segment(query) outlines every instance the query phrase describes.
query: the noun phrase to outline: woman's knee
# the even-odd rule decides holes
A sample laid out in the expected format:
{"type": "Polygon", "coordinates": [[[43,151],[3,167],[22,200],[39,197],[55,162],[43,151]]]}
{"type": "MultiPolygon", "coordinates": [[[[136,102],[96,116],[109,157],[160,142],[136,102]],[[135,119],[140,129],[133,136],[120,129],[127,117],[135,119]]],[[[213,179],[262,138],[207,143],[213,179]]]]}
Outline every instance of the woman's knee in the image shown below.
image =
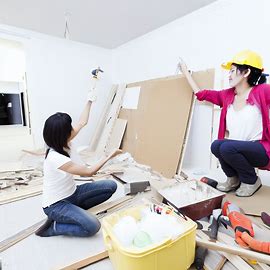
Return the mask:
{"type": "Polygon", "coordinates": [[[93,220],[90,222],[89,223],[85,229],[85,236],[89,236],[88,237],[95,235],[100,229],[101,227],[101,225],[100,221],[96,219],[96,220],[93,221],[93,220]]]}
{"type": "Polygon", "coordinates": [[[220,148],[221,146],[224,142],[224,140],[215,140],[211,145],[211,151],[218,159],[220,155],[220,148]]]}
{"type": "Polygon", "coordinates": [[[116,182],[112,180],[108,180],[108,184],[107,188],[109,188],[111,190],[112,194],[115,193],[116,189],[117,191],[117,186],[116,182]]]}
{"type": "Polygon", "coordinates": [[[230,157],[230,155],[234,153],[235,152],[235,148],[233,144],[234,143],[224,143],[220,146],[219,150],[220,154],[223,158],[230,157]]]}

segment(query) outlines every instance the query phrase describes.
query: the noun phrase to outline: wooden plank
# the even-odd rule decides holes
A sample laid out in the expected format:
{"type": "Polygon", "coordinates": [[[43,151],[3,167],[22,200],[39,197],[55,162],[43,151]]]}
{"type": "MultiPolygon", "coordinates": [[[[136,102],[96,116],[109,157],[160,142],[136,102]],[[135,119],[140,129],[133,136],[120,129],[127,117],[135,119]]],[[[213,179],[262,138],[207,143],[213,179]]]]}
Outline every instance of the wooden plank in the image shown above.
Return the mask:
{"type": "Polygon", "coordinates": [[[116,119],[115,124],[112,130],[112,133],[110,137],[106,146],[106,152],[109,152],[113,150],[114,149],[119,149],[124,135],[127,123],[127,120],[119,119],[120,118],[116,119]]]}
{"type": "Polygon", "coordinates": [[[124,196],[126,197],[122,197],[113,201],[105,202],[89,209],[86,211],[88,211],[93,214],[97,214],[106,211],[124,203],[132,199],[134,197],[132,196],[124,196]]]}
{"type": "Polygon", "coordinates": [[[44,219],[27,228],[12,236],[0,242],[0,252],[2,252],[20,241],[26,238],[33,233],[44,223],[46,219],[44,219]]]}
{"type": "Polygon", "coordinates": [[[110,108],[110,107],[113,102],[118,87],[117,85],[113,85],[110,91],[106,104],[98,122],[98,124],[96,128],[95,127],[95,132],[92,137],[89,147],[90,151],[95,151],[97,147],[99,141],[103,130],[105,125],[106,121],[110,108]]]}
{"type": "Polygon", "coordinates": [[[21,191],[20,194],[13,194],[13,196],[8,196],[8,198],[1,198],[0,205],[6,204],[9,203],[16,201],[25,199],[42,194],[42,192],[38,187],[37,189],[39,190],[35,191],[30,191],[32,192],[26,191],[21,191]]]}
{"type": "Polygon", "coordinates": [[[227,261],[223,267],[222,270],[239,270],[229,261],[227,261]]]}
{"type": "Polygon", "coordinates": [[[204,268],[208,269],[219,270],[221,269],[227,260],[223,255],[218,252],[212,250],[208,250],[207,256],[206,256],[204,264],[204,268]]]}
{"type": "Polygon", "coordinates": [[[80,269],[86,266],[90,265],[106,258],[109,256],[107,250],[103,251],[94,255],[92,255],[86,258],[71,264],[62,268],[59,268],[59,270],[75,270],[80,269]]]}
{"type": "Polygon", "coordinates": [[[182,165],[184,160],[183,156],[184,157],[186,151],[188,138],[190,133],[191,125],[192,121],[191,121],[193,116],[196,100],[193,96],[192,101],[192,103],[189,114],[188,119],[187,127],[186,130],[183,141],[182,148],[181,157],[180,155],[179,162],[177,168],[177,174],[180,175],[181,175],[182,171],[182,165]]]}
{"type": "Polygon", "coordinates": [[[268,264],[270,264],[270,256],[265,254],[252,251],[243,249],[238,247],[228,246],[228,245],[217,242],[216,243],[205,240],[198,237],[197,236],[196,241],[197,245],[200,246],[208,248],[214,250],[226,252],[232,254],[241,256],[261,262],[268,264]]]}
{"type": "Polygon", "coordinates": [[[120,110],[120,108],[126,87],[127,86],[123,84],[118,86],[118,88],[115,96],[112,102],[109,113],[108,114],[106,120],[105,125],[97,145],[96,152],[98,156],[104,154],[106,151],[106,147],[107,145],[117,118],[120,110]]]}
{"type": "MultiPolygon", "coordinates": [[[[231,245],[235,244],[235,242],[233,238],[226,234],[221,232],[219,232],[218,235],[218,240],[229,245],[231,245]]],[[[266,264],[262,263],[259,263],[261,264],[260,267],[265,267],[262,269],[270,269],[266,264]]]]}
{"type": "MultiPolygon", "coordinates": [[[[235,240],[234,238],[230,236],[225,233],[219,231],[217,237],[218,235],[218,241],[219,241],[223,243],[225,243],[231,246],[235,246],[236,245],[235,240]]],[[[210,224],[208,222],[202,221],[201,222],[204,228],[208,228],[210,224]]],[[[270,269],[266,264],[263,263],[259,263],[261,264],[260,267],[261,268],[265,267],[265,269],[270,269]]],[[[250,261],[244,258],[242,259],[246,260],[249,264],[250,262],[250,261]]],[[[253,264],[252,267],[254,267],[253,264]]]]}
{"type": "Polygon", "coordinates": [[[264,270],[270,270],[270,267],[266,264],[259,262],[258,261],[258,265],[264,270]]]}

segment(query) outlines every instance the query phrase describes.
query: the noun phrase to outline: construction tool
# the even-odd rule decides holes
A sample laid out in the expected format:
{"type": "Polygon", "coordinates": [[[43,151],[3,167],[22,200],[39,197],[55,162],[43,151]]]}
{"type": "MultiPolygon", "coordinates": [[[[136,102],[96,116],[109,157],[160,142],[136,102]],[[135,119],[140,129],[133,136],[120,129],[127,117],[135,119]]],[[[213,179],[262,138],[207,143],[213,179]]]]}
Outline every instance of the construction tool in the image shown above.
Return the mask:
{"type": "Polygon", "coordinates": [[[145,181],[131,182],[128,183],[119,177],[116,173],[112,173],[111,175],[118,181],[124,185],[124,189],[125,195],[132,195],[136,194],[140,192],[143,192],[151,190],[150,182],[146,180],[145,181]]]}
{"type": "Polygon", "coordinates": [[[208,236],[209,234],[210,241],[217,241],[217,236],[219,227],[221,220],[222,210],[220,209],[214,209],[212,213],[210,224],[209,229],[208,227],[209,232],[208,236]]]}
{"type": "Polygon", "coordinates": [[[201,246],[197,246],[199,247],[196,247],[195,254],[194,265],[197,270],[202,270],[204,265],[205,258],[207,254],[208,250],[207,248],[201,246]]]}
{"type": "Polygon", "coordinates": [[[96,87],[98,79],[98,75],[101,71],[103,74],[103,70],[99,69],[101,68],[99,67],[96,69],[92,70],[91,75],[92,73],[93,84],[91,88],[88,93],[87,99],[92,102],[96,101],[97,97],[97,92],[96,87]]]}
{"type": "Polygon", "coordinates": [[[97,69],[92,70],[92,72],[91,72],[93,76],[93,78],[97,79],[98,77],[98,73],[101,72],[103,73],[104,71],[100,69],[102,68],[98,67],[97,69]]]}
{"type": "Polygon", "coordinates": [[[151,189],[149,181],[143,181],[141,182],[136,182],[128,183],[124,184],[124,186],[125,194],[128,195],[136,194],[140,192],[150,191],[149,190],[151,189]]]}
{"type": "Polygon", "coordinates": [[[265,253],[270,254],[270,242],[265,242],[254,239],[254,231],[251,220],[246,216],[247,215],[242,214],[240,209],[237,205],[233,204],[230,202],[226,201],[223,206],[222,211],[223,215],[228,217],[232,228],[234,229],[235,233],[235,240],[241,247],[248,248],[248,247],[254,250],[265,253]]]}
{"type": "Polygon", "coordinates": [[[207,177],[202,177],[200,180],[200,181],[209,185],[214,188],[216,188],[218,184],[219,183],[215,180],[207,177]]]}

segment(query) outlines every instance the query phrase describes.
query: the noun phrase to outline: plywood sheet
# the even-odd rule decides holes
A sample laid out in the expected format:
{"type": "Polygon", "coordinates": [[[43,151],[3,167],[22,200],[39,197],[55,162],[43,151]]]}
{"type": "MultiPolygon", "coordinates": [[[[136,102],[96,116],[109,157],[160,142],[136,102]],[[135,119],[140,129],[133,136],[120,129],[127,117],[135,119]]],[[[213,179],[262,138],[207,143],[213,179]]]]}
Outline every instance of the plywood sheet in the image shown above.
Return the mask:
{"type": "Polygon", "coordinates": [[[261,186],[263,187],[252,196],[250,197],[237,197],[234,193],[230,193],[226,195],[226,199],[236,204],[241,208],[243,209],[246,214],[257,216],[260,216],[262,211],[269,213],[270,213],[270,206],[269,202],[270,192],[270,187],[266,186],[261,186]]]}
{"type": "Polygon", "coordinates": [[[107,151],[106,146],[107,148],[108,144],[110,137],[112,133],[112,130],[115,124],[115,122],[119,113],[122,102],[123,97],[126,87],[126,85],[122,84],[123,85],[119,85],[116,93],[112,101],[106,120],[106,122],[99,140],[98,143],[96,150],[98,156],[107,151]]]}
{"type": "Polygon", "coordinates": [[[107,151],[108,152],[112,151],[112,150],[120,148],[121,143],[123,138],[127,123],[127,121],[123,119],[116,119],[115,124],[112,130],[112,133],[109,139],[108,143],[106,147],[107,151]]]}
{"type": "MultiPolygon", "coordinates": [[[[128,122],[122,145],[122,149],[131,153],[137,162],[151,166],[155,170],[162,173],[165,177],[173,177],[177,171],[177,169],[185,141],[185,135],[188,124],[193,97],[193,93],[185,78],[181,75],[180,75],[130,84],[126,87],[140,87],[140,95],[137,109],[120,109],[119,118],[128,120],[128,122]]],[[[208,71],[197,72],[193,75],[195,79],[202,88],[213,88],[214,80],[214,70],[206,70],[208,71]]]]}

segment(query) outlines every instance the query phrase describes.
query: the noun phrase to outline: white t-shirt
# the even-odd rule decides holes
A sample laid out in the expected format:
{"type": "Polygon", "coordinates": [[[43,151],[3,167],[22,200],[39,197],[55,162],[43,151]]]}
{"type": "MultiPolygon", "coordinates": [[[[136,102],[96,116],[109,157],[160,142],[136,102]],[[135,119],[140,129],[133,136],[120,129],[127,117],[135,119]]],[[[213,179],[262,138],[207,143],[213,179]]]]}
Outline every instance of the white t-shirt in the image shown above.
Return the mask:
{"type": "Polygon", "coordinates": [[[72,150],[71,153],[71,158],[61,154],[52,149],[51,148],[44,162],[44,167],[43,188],[42,207],[46,207],[52,204],[73,194],[76,189],[76,185],[72,174],[70,174],[58,168],[72,160],[72,150]]]}
{"type": "Polygon", "coordinates": [[[262,116],[260,111],[257,106],[248,104],[238,111],[234,109],[232,103],[228,108],[226,118],[226,128],[229,133],[228,139],[237,140],[249,141],[262,140],[262,133],[263,129],[262,122],[262,116]]]}

